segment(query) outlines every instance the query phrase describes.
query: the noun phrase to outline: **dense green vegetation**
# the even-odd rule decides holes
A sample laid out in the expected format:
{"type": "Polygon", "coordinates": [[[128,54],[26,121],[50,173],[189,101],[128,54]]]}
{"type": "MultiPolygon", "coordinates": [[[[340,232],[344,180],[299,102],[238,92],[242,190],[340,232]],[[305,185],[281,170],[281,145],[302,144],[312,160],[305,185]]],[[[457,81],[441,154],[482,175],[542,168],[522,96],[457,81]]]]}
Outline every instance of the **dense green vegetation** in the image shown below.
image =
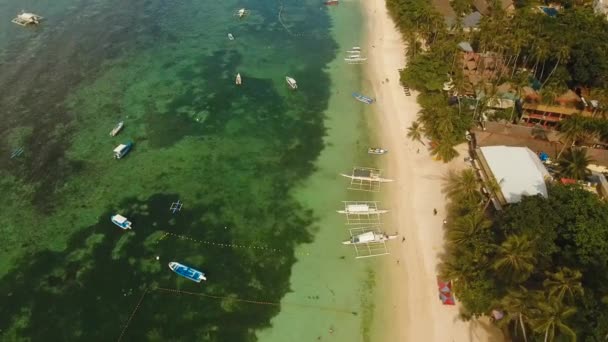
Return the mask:
{"type": "Polygon", "coordinates": [[[465,318],[488,314],[493,310],[502,311],[506,317],[495,322],[517,341],[560,340],[569,336],[577,336],[579,341],[602,341],[608,334],[608,211],[608,205],[593,194],[576,186],[549,184],[549,199],[540,196],[524,197],[520,203],[509,206],[491,222],[484,216],[484,203],[472,170],[468,169],[458,174],[454,173],[448,177],[445,188],[449,201],[446,234],[447,247],[440,270],[442,278],[452,280],[456,296],[463,304],[465,318]]]}
{"type": "MultiPolygon", "coordinates": [[[[455,25],[448,28],[443,17],[437,13],[430,2],[422,0],[387,0],[387,6],[408,43],[408,65],[401,73],[402,83],[421,92],[420,102],[423,108],[419,118],[424,134],[434,143],[430,146],[440,159],[449,160],[456,155],[451,147],[464,140],[464,131],[485,112],[487,105],[496,95],[496,87],[508,81],[519,97],[523,87],[534,83],[541,87],[542,101],[553,103],[558,95],[573,87],[591,87],[593,97],[605,108],[608,103],[608,58],[608,20],[594,14],[591,8],[568,4],[555,18],[539,13],[535,4],[526,1],[515,4],[518,9],[512,16],[499,9],[492,10],[490,16],[483,17],[478,30],[467,32],[462,31],[462,17],[457,18],[455,25]],[[445,82],[452,80],[454,92],[462,94],[465,81],[458,58],[460,51],[457,44],[464,41],[470,42],[476,52],[493,52],[502,57],[506,66],[490,83],[480,82],[473,91],[486,94],[469,103],[459,99],[458,106],[448,104],[448,94],[442,90],[445,82]],[[436,128],[447,116],[450,122],[448,127],[436,128]]],[[[467,1],[458,1],[451,4],[459,15],[467,13],[467,1]]],[[[497,112],[497,119],[514,119],[513,110],[497,112]]]]}

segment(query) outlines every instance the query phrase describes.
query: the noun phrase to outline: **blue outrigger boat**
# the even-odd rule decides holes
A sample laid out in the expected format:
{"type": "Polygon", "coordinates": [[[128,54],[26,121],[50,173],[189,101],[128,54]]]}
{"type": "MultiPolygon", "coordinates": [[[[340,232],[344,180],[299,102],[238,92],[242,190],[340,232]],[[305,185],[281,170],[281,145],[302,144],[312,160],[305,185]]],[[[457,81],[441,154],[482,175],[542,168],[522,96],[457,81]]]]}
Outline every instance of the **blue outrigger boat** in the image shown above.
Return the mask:
{"type": "Polygon", "coordinates": [[[359,101],[360,101],[366,104],[372,104],[374,101],[375,100],[371,98],[358,93],[352,93],[352,96],[359,101]]]}
{"type": "Polygon", "coordinates": [[[126,155],[132,148],[133,146],[133,142],[128,141],[127,143],[118,145],[114,150],[114,156],[116,159],[120,159],[126,155]]]}
{"type": "Polygon", "coordinates": [[[199,283],[203,280],[207,280],[204,274],[197,270],[181,264],[176,262],[170,262],[169,267],[172,271],[183,277],[196,282],[199,283]]]}

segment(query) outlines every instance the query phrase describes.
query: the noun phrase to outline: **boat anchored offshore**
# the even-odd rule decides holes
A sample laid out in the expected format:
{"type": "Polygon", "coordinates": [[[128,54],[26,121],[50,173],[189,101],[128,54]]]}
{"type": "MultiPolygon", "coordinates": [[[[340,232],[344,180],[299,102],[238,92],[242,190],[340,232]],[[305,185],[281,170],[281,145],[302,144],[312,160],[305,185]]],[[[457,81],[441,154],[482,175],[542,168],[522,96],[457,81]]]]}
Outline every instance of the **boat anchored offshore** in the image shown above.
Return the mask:
{"type": "Polygon", "coordinates": [[[298,88],[296,81],[296,80],[288,76],[287,75],[286,80],[287,84],[294,90],[298,88]]]}
{"type": "Polygon", "coordinates": [[[115,136],[121,131],[124,126],[124,122],[122,121],[118,123],[110,133],[110,136],[115,136]]]}
{"type": "Polygon", "coordinates": [[[43,18],[44,17],[31,13],[22,12],[22,13],[17,15],[12,21],[14,23],[23,26],[34,25],[38,25],[43,18]]]}
{"type": "Polygon", "coordinates": [[[131,150],[133,146],[133,142],[126,142],[128,143],[118,145],[114,150],[114,156],[116,159],[120,159],[126,155],[131,150]]]}
{"type": "Polygon", "coordinates": [[[396,238],[399,235],[389,235],[382,233],[378,233],[373,231],[369,231],[361,234],[355,235],[350,239],[342,242],[345,245],[350,245],[374,243],[382,243],[396,238]]]}
{"type": "Polygon", "coordinates": [[[203,280],[207,280],[203,272],[197,270],[184,265],[177,262],[170,262],[168,265],[171,270],[177,274],[183,277],[196,282],[199,283],[203,280]]]}
{"type": "Polygon", "coordinates": [[[241,85],[242,83],[242,79],[240,73],[237,73],[235,80],[235,84],[237,85],[241,85]]]}
{"type": "Polygon", "coordinates": [[[345,214],[349,215],[356,214],[363,215],[361,214],[370,215],[379,214],[383,214],[388,212],[388,210],[379,209],[375,206],[376,202],[369,202],[374,204],[373,206],[368,203],[363,202],[359,203],[355,202],[354,204],[349,203],[345,203],[345,210],[338,210],[337,212],[341,214],[345,214]]]}
{"type": "Polygon", "coordinates": [[[372,154],[379,155],[385,154],[389,151],[382,148],[375,147],[371,147],[369,148],[368,149],[368,154],[372,154]]]}
{"type": "Polygon", "coordinates": [[[329,1],[324,1],[324,4],[329,6],[332,5],[338,5],[339,3],[339,1],[337,0],[327,0],[329,1]]]}
{"type": "Polygon", "coordinates": [[[375,100],[371,98],[358,93],[352,93],[352,96],[359,101],[364,103],[367,104],[372,104],[374,101],[375,100]]]}
{"type": "Polygon", "coordinates": [[[233,35],[230,33],[228,33],[228,37],[230,41],[231,39],[231,41],[235,39],[233,35]]]}
{"type": "Polygon", "coordinates": [[[249,14],[249,11],[244,8],[242,8],[238,10],[235,15],[239,17],[240,18],[242,18],[248,14],[249,14]]]}
{"type": "Polygon", "coordinates": [[[132,227],[132,223],[125,217],[119,214],[114,214],[116,215],[111,216],[111,221],[116,225],[122,229],[126,230],[127,229],[131,229],[132,227]]]}

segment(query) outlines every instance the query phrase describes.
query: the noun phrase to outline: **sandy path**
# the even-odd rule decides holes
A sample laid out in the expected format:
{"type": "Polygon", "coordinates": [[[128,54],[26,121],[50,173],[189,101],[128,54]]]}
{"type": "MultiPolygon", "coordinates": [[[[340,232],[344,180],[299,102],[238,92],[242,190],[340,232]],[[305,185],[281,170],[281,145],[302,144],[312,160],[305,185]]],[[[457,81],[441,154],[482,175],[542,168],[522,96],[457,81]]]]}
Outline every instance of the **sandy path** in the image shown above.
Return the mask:
{"type": "Polygon", "coordinates": [[[390,151],[386,156],[386,176],[397,180],[385,189],[386,204],[392,211],[390,222],[406,239],[405,244],[400,241],[392,245],[392,254],[388,261],[395,270],[390,272],[389,289],[392,303],[381,316],[387,319],[380,324],[388,341],[436,341],[440,342],[481,341],[501,341],[503,336],[486,321],[464,322],[458,319],[458,306],[443,306],[438,298],[436,283],[436,267],[443,243],[442,223],[445,212],[445,200],[441,190],[442,179],[449,168],[463,168],[462,155],[449,165],[432,160],[424,146],[409,140],[405,137],[407,128],[416,117],[419,107],[415,99],[415,92],[408,98],[399,83],[398,70],[405,65],[405,46],[386,10],[384,0],[364,0],[363,5],[367,28],[368,53],[367,76],[372,85],[371,96],[378,98],[372,111],[377,116],[380,142],[390,151]],[[439,215],[433,216],[433,208],[437,208],[439,215]]]}

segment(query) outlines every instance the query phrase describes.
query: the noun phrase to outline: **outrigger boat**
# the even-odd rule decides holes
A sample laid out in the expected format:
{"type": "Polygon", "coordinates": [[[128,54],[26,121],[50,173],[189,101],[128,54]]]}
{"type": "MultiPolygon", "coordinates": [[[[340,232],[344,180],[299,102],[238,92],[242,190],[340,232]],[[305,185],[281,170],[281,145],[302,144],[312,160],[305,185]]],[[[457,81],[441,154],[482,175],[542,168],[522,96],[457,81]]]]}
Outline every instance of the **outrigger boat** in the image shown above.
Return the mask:
{"type": "Polygon", "coordinates": [[[355,55],[357,56],[351,56],[344,58],[345,61],[350,62],[362,62],[367,60],[367,57],[360,57],[360,55],[355,55]]]}
{"type": "Polygon", "coordinates": [[[352,93],[352,96],[359,101],[364,103],[367,104],[372,104],[374,101],[375,100],[371,98],[358,93],[352,93]]]}
{"type": "Polygon", "coordinates": [[[112,224],[113,223],[119,227],[124,230],[133,228],[132,227],[132,223],[125,217],[119,214],[116,214],[111,217],[112,224]]]}
{"type": "Polygon", "coordinates": [[[171,270],[177,274],[183,277],[196,282],[199,283],[203,280],[207,280],[203,272],[197,270],[179,263],[177,262],[170,262],[168,265],[171,270]]]}
{"type": "Polygon", "coordinates": [[[131,150],[133,146],[133,142],[128,142],[125,144],[121,144],[117,146],[114,150],[114,155],[116,159],[120,159],[126,155],[131,150]]]}
{"type": "Polygon", "coordinates": [[[228,33],[228,37],[230,41],[231,39],[231,41],[235,39],[233,35],[230,33],[228,33]]]}
{"type": "Polygon", "coordinates": [[[387,182],[391,182],[394,180],[390,179],[382,178],[379,170],[366,168],[354,168],[353,174],[349,175],[342,173],[340,175],[353,180],[369,181],[383,183],[387,182]]]}
{"type": "Polygon", "coordinates": [[[235,84],[237,85],[241,85],[242,83],[242,79],[240,73],[237,73],[236,79],[235,80],[235,84]]]}
{"type": "Polygon", "coordinates": [[[298,88],[296,81],[296,80],[288,76],[287,75],[286,80],[287,84],[294,90],[298,88]]]}
{"type": "Polygon", "coordinates": [[[23,26],[34,25],[38,25],[43,18],[44,17],[31,13],[22,12],[22,13],[17,15],[12,21],[14,23],[23,26]]]}
{"type": "Polygon", "coordinates": [[[350,245],[374,243],[381,243],[397,238],[398,235],[388,235],[383,233],[379,233],[371,231],[353,236],[351,239],[341,242],[345,245],[350,245]]]}
{"type": "Polygon", "coordinates": [[[354,204],[347,204],[344,210],[338,210],[337,212],[341,214],[345,214],[350,215],[354,214],[365,215],[379,214],[383,214],[388,212],[388,210],[377,209],[376,207],[373,207],[366,203],[358,203],[354,204]]]}
{"type": "Polygon", "coordinates": [[[379,155],[385,154],[389,151],[382,148],[377,148],[371,147],[369,148],[368,149],[368,154],[372,154],[379,155]]]}
{"type": "Polygon", "coordinates": [[[122,121],[118,123],[110,133],[110,136],[115,136],[121,131],[124,126],[124,122],[122,121]]]}

